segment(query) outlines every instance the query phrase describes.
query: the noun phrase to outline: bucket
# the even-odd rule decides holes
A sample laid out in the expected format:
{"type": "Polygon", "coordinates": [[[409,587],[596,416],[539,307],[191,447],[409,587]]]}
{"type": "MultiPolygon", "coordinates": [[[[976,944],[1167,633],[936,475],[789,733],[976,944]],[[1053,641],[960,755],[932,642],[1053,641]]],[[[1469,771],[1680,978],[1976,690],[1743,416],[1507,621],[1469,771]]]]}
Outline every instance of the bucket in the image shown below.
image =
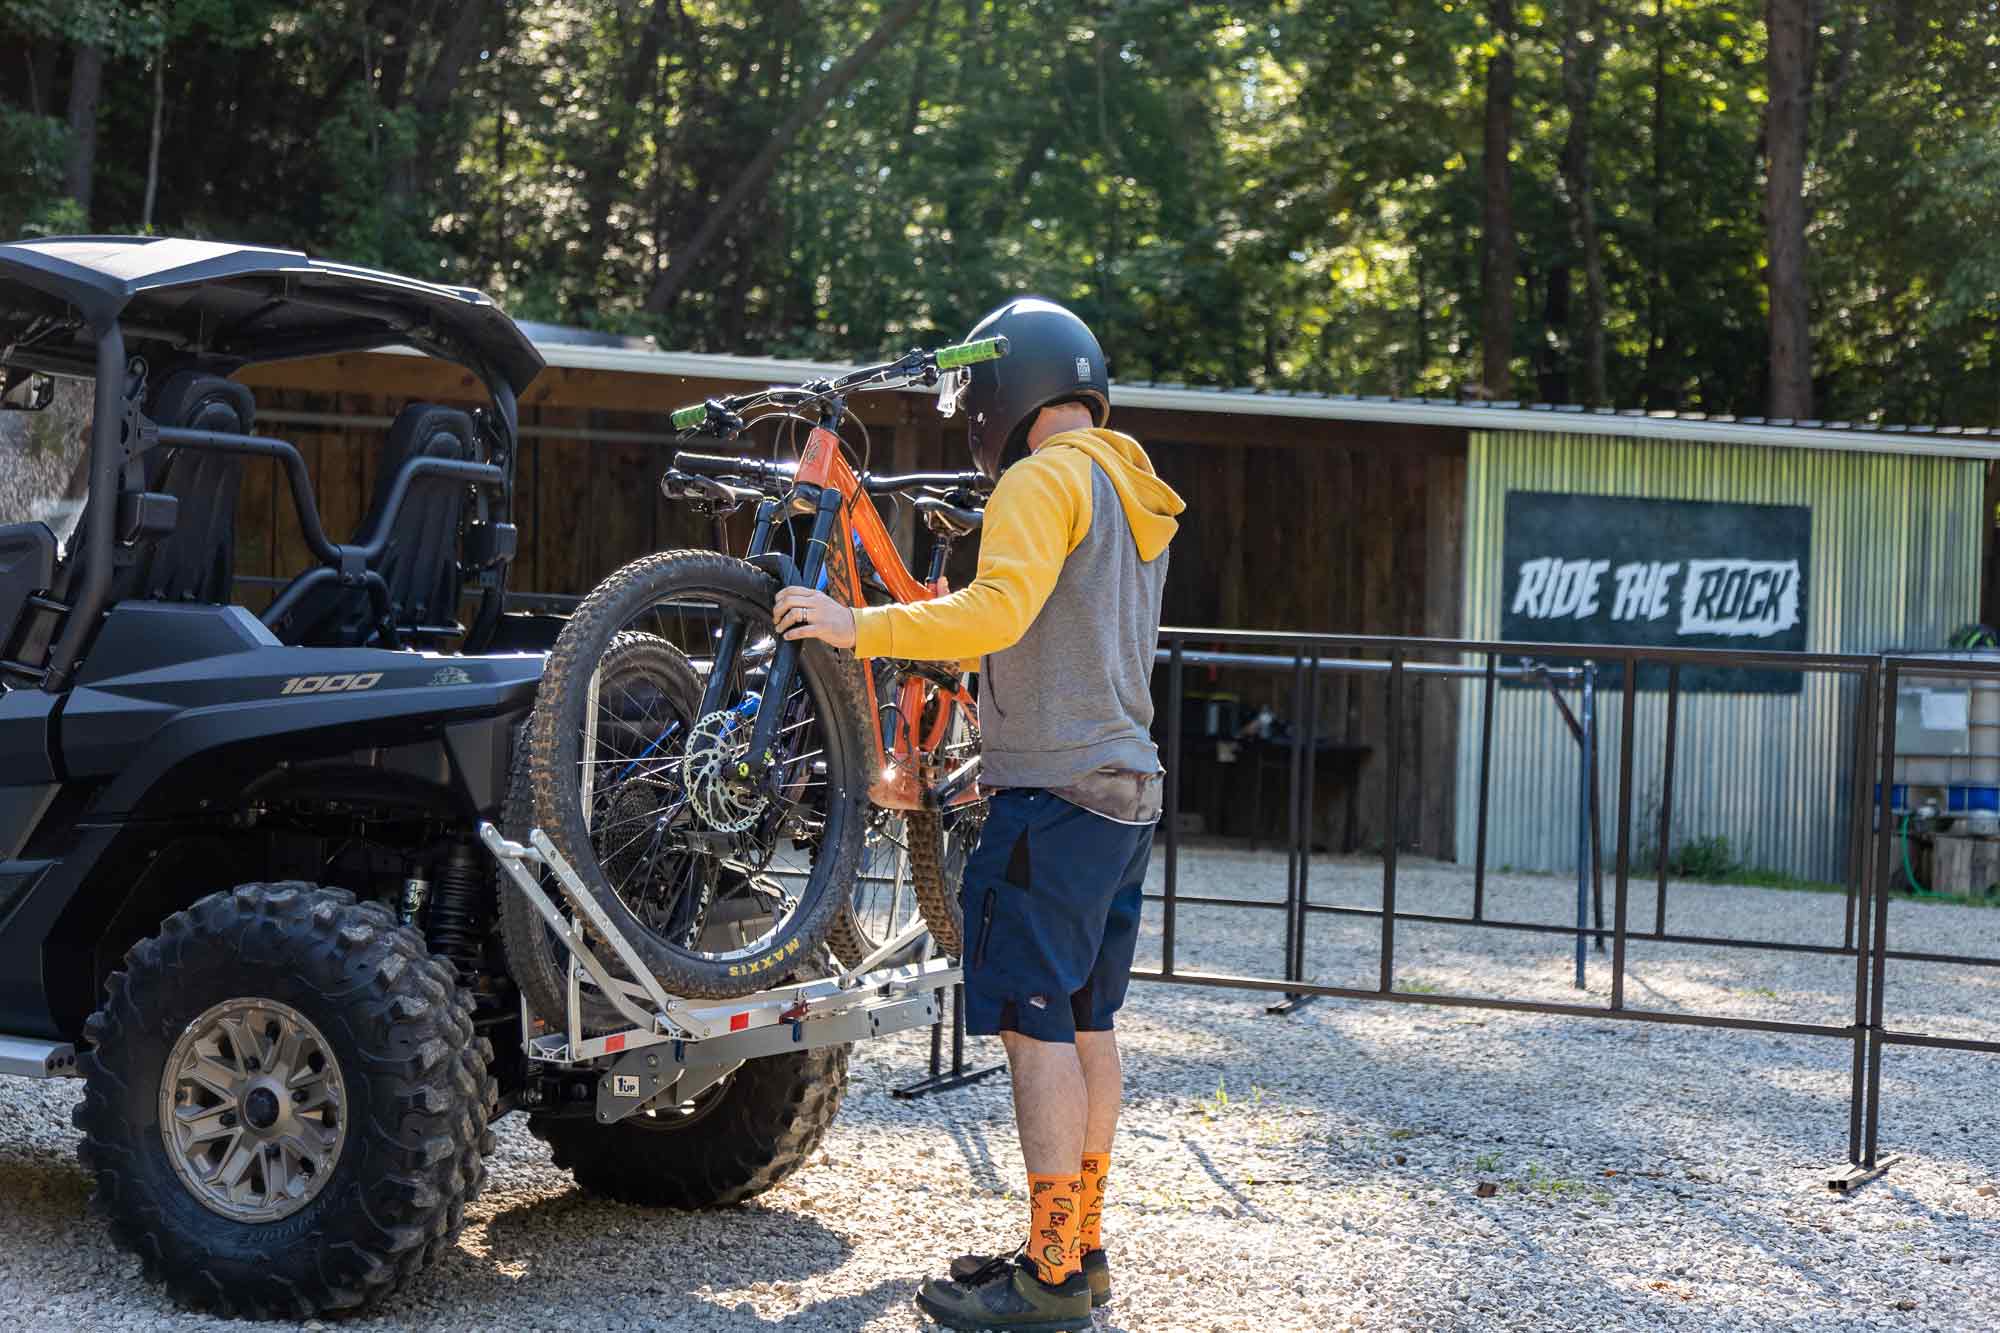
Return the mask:
{"type": "Polygon", "coordinates": [[[1973,785],[2000,787],[2000,679],[1976,679],[1971,682],[1968,724],[1968,761],[1966,780],[1973,785]]]}

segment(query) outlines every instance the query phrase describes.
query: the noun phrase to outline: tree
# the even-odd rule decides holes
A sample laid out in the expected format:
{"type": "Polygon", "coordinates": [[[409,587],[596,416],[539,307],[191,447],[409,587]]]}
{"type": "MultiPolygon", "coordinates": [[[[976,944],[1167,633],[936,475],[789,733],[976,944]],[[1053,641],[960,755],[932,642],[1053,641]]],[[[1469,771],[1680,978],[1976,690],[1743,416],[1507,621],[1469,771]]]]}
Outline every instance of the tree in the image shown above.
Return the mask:
{"type": "Polygon", "coordinates": [[[1593,175],[1591,123],[1595,104],[1601,56],[1600,30],[1601,14],[1597,0],[1564,0],[1561,75],[1568,126],[1560,164],[1564,201],[1573,249],[1585,272],[1585,298],[1579,339],[1584,380],[1582,400],[1591,406],[1608,402],[1605,325],[1606,297],[1603,261],[1596,215],[1596,189],[1593,175]]]}
{"type": "Polygon", "coordinates": [[[644,304],[647,311],[657,313],[668,310],[706,252],[735,218],[738,210],[767,183],[782,157],[808,123],[816,118],[869,64],[922,7],[925,0],[899,0],[867,39],[811,87],[714,203],[699,230],[675,251],[666,269],[654,283],[644,304]]]}
{"type": "Polygon", "coordinates": [[[1802,420],[1812,416],[1812,376],[1804,187],[1811,71],[1809,62],[1812,0],[1766,0],[1768,98],[1765,122],[1767,260],[1770,342],[1767,416],[1802,420]]]}
{"type": "Polygon", "coordinates": [[[1517,277],[1517,244],[1514,227],[1510,154],[1512,148],[1515,75],[1513,0],[1487,0],[1493,47],[1487,59],[1482,170],[1484,182],[1483,255],[1482,385],[1488,397],[1505,400],[1513,396],[1511,368],[1515,319],[1514,290],[1517,277]]]}
{"type": "Polygon", "coordinates": [[[74,45],[67,110],[69,135],[65,186],[86,226],[90,217],[95,173],[98,115],[104,51],[95,41],[84,39],[74,45]]]}

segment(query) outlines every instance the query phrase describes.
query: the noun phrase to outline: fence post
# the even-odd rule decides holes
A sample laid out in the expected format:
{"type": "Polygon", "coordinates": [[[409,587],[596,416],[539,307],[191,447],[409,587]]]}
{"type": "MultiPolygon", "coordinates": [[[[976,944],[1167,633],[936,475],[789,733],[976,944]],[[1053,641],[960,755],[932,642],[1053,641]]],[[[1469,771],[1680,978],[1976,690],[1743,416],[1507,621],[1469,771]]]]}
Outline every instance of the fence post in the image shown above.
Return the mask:
{"type": "Polygon", "coordinates": [[[1595,662],[1583,664],[1580,712],[1578,720],[1579,760],[1578,850],[1576,904],[1575,972],[1574,989],[1586,989],[1586,961],[1590,890],[1592,873],[1594,789],[1595,764],[1592,743],[1595,729],[1594,708],[1595,662]]]}
{"type": "Polygon", "coordinates": [[[1387,770],[1385,778],[1384,863],[1382,906],[1382,928],[1379,990],[1385,993],[1393,990],[1394,966],[1395,893],[1398,856],[1400,801],[1401,718],[1404,677],[1404,652],[1399,648],[1392,651],[1388,681],[1387,736],[1387,770]]]}
{"type": "Polygon", "coordinates": [[[1485,661],[1476,835],[1473,920],[1483,920],[1484,899],[1489,823],[1489,798],[1496,678],[1496,655],[1490,652],[1485,655],[1485,661]]]}
{"type": "Polygon", "coordinates": [[[1624,662],[1619,780],[1617,840],[1612,961],[1612,983],[1610,1007],[1615,1010],[1624,1008],[1624,992],[1634,751],[1636,747],[1636,679],[1638,666],[1635,655],[1628,652],[1624,662]]]}
{"type": "Polygon", "coordinates": [[[1184,702],[1183,666],[1183,640],[1176,635],[1172,643],[1169,675],[1164,819],[1166,826],[1166,855],[1163,869],[1164,889],[1162,933],[1162,975],[1171,978],[1175,970],[1178,863],[1178,836],[1184,702]]]}
{"type": "MultiPolygon", "coordinates": [[[[1296,924],[1293,934],[1293,951],[1289,975],[1292,980],[1304,981],[1306,938],[1309,916],[1309,871],[1311,858],[1317,745],[1317,718],[1319,654],[1316,648],[1310,658],[1306,675],[1303,748],[1304,752],[1298,854],[1299,858],[1296,924]]],[[[1301,997],[1301,1004],[1314,997],[1301,997]]]]}
{"type": "Polygon", "coordinates": [[[1889,665],[1881,686],[1882,741],[1879,770],[1880,785],[1877,878],[1873,893],[1875,911],[1872,967],[1869,983],[1869,1004],[1866,1109],[1862,1166],[1872,1169],[1877,1165],[1878,1134],[1887,938],[1891,847],[1889,804],[1895,757],[1899,668],[1889,665]]]}
{"type": "Polygon", "coordinates": [[[1874,743],[1880,734],[1880,663],[1872,665],[1862,674],[1856,723],[1856,748],[1854,776],[1856,815],[1854,834],[1858,844],[1849,860],[1853,883],[1849,898],[1849,946],[1855,950],[1855,1008],[1853,1022],[1854,1044],[1851,1075],[1849,1163],[1859,1167],[1863,1157],[1864,1103],[1868,1082],[1867,1065],[1869,1008],[1868,1003],[1872,894],[1886,891],[1886,883],[1878,887],[1875,880],[1877,846],[1884,836],[1879,803],[1887,794],[1874,743]]]}
{"type": "Polygon", "coordinates": [[[1676,778],[1677,722],[1680,688],[1680,666],[1677,661],[1669,666],[1668,672],[1661,807],[1656,858],[1657,868],[1656,906],[1654,934],[1662,937],[1666,932],[1667,890],[1668,868],[1670,860],[1672,810],[1676,778]]]}

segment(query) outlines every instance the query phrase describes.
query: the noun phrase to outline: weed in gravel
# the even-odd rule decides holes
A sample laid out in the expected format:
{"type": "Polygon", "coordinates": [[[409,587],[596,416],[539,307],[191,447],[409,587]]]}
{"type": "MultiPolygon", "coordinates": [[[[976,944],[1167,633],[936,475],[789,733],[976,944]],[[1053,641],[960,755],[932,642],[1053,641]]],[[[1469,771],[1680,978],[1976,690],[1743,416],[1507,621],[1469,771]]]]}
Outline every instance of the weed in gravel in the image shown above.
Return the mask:
{"type": "Polygon", "coordinates": [[[1441,988],[1434,983],[1418,978],[1406,978],[1398,981],[1395,989],[1400,992],[1415,994],[1434,994],[1439,993],[1441,988]]]}
{"type": "Polygon", "coordinates": [[[1496,1151],[1479,1154],[1475,1162],[1476,1168],[1482,1172],[1498,1170],[1502,1161],[1502,1155],[1496,1151]]]}

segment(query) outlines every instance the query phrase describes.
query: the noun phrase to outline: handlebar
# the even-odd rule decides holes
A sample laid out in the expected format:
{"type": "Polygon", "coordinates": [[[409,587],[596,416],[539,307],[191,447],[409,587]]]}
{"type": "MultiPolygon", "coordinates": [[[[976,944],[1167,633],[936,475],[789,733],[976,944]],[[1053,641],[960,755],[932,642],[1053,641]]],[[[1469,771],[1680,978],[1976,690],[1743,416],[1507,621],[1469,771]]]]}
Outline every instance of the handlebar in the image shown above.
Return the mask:
{"type": "MultiPolygon", "coordinates": [[[[795,478],[797,463],[739,456],[681,452],[673,457],[672,470],[689,476],[715,479],[730,478],[748,481],[773,492],[789,490],[795,478]]],[[[909,474],[877,475],[863,473],[858,477],[865,492],[876,495],[912,491],[925,491],[945,496],[965,507],[968,500],[975,505],[991,488],[991,482],[980,472],[922,472],[909,474]]]]}
{"type": "Polygon", "coordinates": [[[919,473],[878,476],[864,473],[861,478],[864,490],[873,495],[919,489],[932,489],[944,491],[967,491],[981,496],[991,490],[992,483],[982,472],[961,472],[957,473],[919,473]]]}
{"type": "Polygon", "coordinates": [[[914,350],[895,361],[858,369],[840,377],[796,386],[775,386],[753,393],[709,400],[675,409],[669,419],[676,432],[706,430],[730,439],[745,425],[740,414],[753,408],[777,402],[803,403],[856,390],[900,388],[912,383],[937,384],[939,373],[1005,357],[1009,348],[1006,336],[995,336],[929,351],[914,350]]]}

